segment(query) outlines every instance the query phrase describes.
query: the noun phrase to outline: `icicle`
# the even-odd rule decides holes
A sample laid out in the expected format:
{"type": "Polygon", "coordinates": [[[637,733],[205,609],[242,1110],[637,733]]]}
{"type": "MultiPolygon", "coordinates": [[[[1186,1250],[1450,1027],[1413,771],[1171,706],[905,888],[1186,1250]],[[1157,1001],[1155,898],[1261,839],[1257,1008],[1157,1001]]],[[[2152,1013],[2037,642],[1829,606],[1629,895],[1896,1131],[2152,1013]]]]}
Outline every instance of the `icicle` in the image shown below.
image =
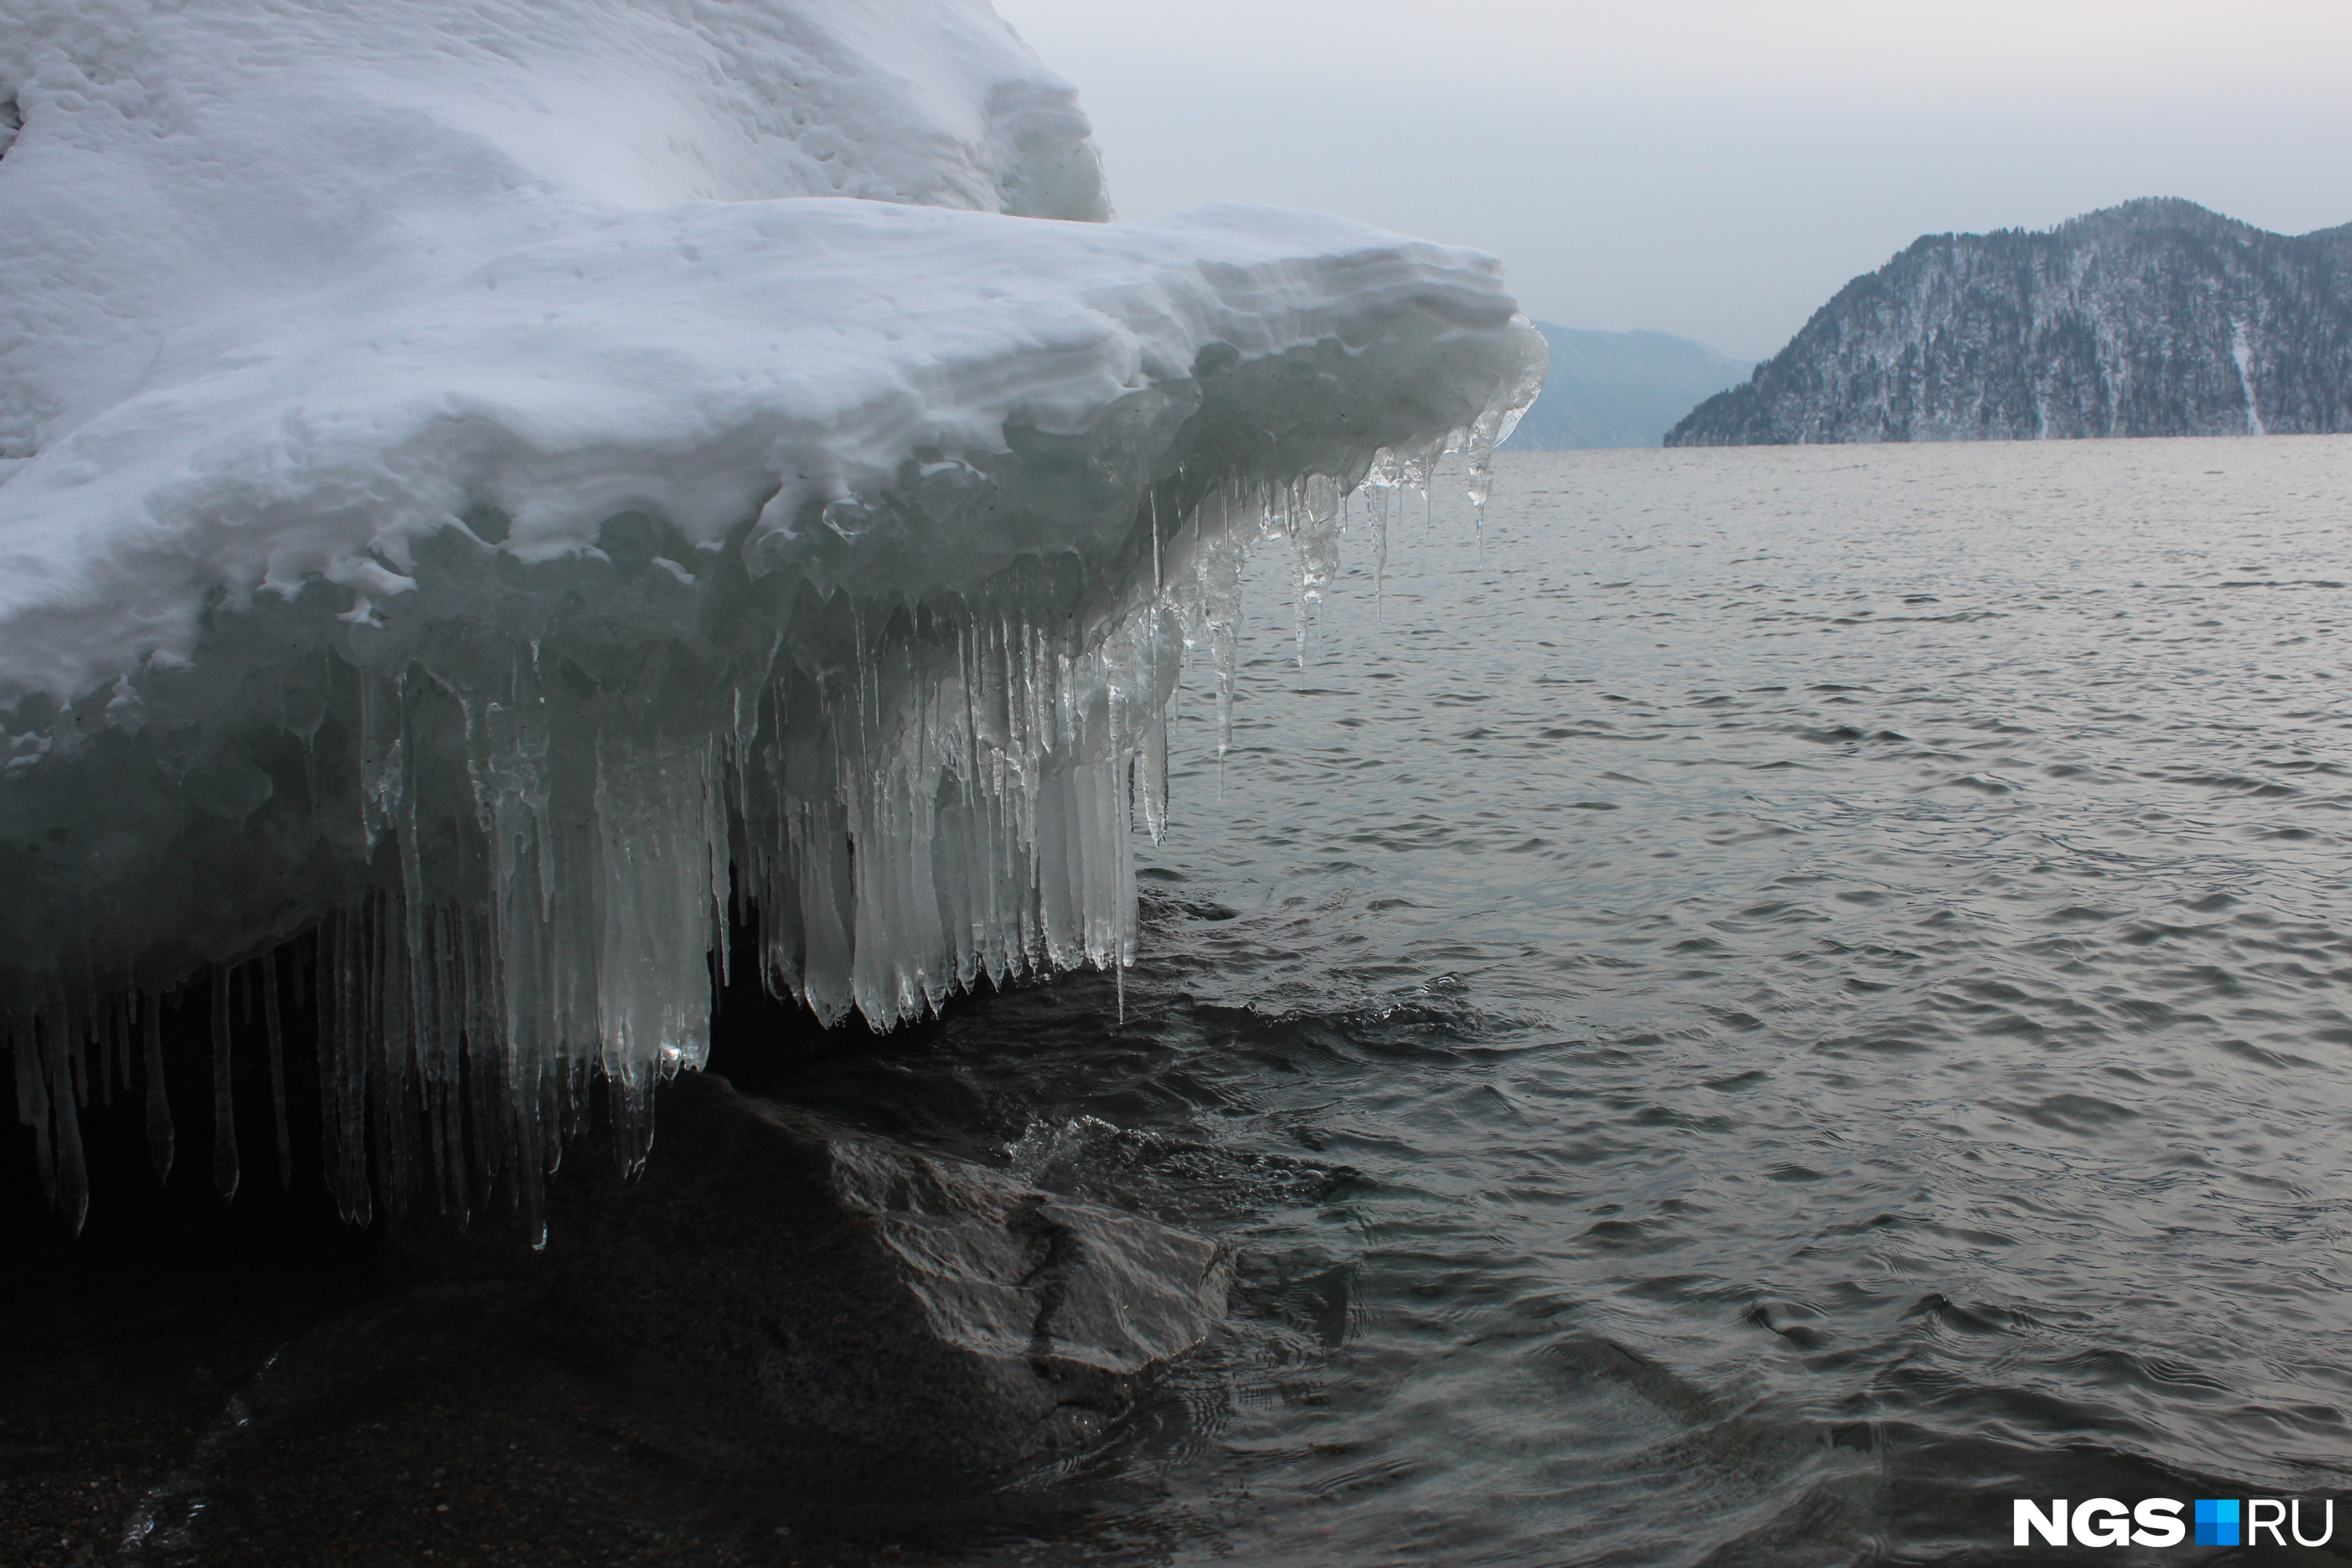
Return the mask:
{"type": "Polygon", "coordinates": [[[1170,782],[1168,751],[1169,719],[1155,714],[1145,722],[1138,766],[1147,830],[1155,845],[1164,839],[1170,822],[1170,782]]]}
{"type": "Polygon", "coordinates": [[[292,1162],[285,1077],[283,1033],[279,1002],[279,976],[277,953],[274,948],[263,960],[261,978],[262,999],[272,1086],[272,1098],[278,1172],[282,1188],[291,1189],[292,1162]]]}
{"type": "Polygon", "coordinates": [[[1204,532],[1198,542],[1200,616],[1205,625],[1211,655],[1217,715],[1217,753],[1220,763],[1232,748],[1238,654],[1238,624],[1241,611],[1240,582],[1243,545],[1233,526],[1234,499],[1220,491],[1202,500],[1201,513],[1203,521],[1213,502],[1218,517],[1214,532],[1204,532]]]}
{"type": "Polygon", "coordinates": [[[161,1041],[161,997],[134,993],[139,1007],[145,1086],[145,1121],[152,1163],[159,1184],[168,1180],[174,1155],[174,1131],[167,1100],[161,1041]]]}
{"type": "Polygon", "coordinates": [[[233,1198],[240,1177],[234,1123],[230,1019],[230,970],[225,965],[215,965],[210,979],[210,1016],[213,1056],[214,1103],[213,1171],[215,1185],[225,1201],[233,1198]]]}
{"type": "MultiPolygon", "coordinates": [[[[322,1163],[339,1210],[355,1224],[424,1205],[465,1216],[485,1202],[513,1205],[534,1244],[546,1240],[544,1183],[605,1094],[621,1164],[634,1170],[650,1149],[658,1083],[704,1060],[713,960],[723,982],[731,898],[757,907],[760,982],[831,1023],[856,1011],[878,1028],[933,1015],[961,988],[1081,965],[1111,968],[1119,1021],[1137,951],[1134,832],[1169,832],[1171,715],[1183,672],[1210,666],[1218,788],[1234,744],[1244,556],[1279,534],[1290,553],[1298,666],[1337,573],[1349,491],[1360,478],[1372,526],[1376,614],[1383,613],[1388,531],[1409,489],[1428,497],[1436,439],[1362,450],[1297,450],[1248,419],[1224,457],[1188,444],[1186,464],[1097,463],[1075,489],[1042,461],[1025,504],[1058,505],[1097,483],[1127,484],[1087,526],[1127,529],[1109,552],[1041,552],[913,600],[877,591],[855,570],[837,580],[699,570],[743,599],[682,599],[677,636],[616,643],[594,607],[577,628],[533,623],[531,637],[459,621],[409,642],[378,634],[297,660],[278,685],[285,732],[301,747],[318,841],[364,842],[342,905],[320,916],[292,978],[292,1007],[315,1021],[322,1163]]],[[[156,999],[124,1000],[131,965],[89,960],[47,976],[6,1019],[22,1117],[58,1203],[79,1202],[78,1107],[89,1094],[89,1047],[119,1062],[140,1035],[151,1155],[162,1178],[175,1157],[156,999]]],[[[272,916],[220,944],[263,953],[234,997],[235,971],[215,967],[210,999],[215,1185],[233,1195],[240,1178],[233,1088],[233,1024],[257,1012],[267,1046],[278,1175],[290,1184],[284,975],[272,916]]],[[[873,531],[921,496],[834,498],[832,534],[873,531]]],[[[655,596],[682,588],[666,569],[632,584],[625,550],[566,565],[655,596]]],[[[1466,425],[1474,509],[1483,514],[1498,416],[1466,425]]],[[[941,458],[924,480],[954,488],[972,466],[941,458]]]]}
{"type": "MultiPolygon", "coordinates": [[[[513,1204],[534,1241],[546,1237],[541,1183],[587,1122],[595,1078],[604,1079],[625,1169],[650,1147],[655,1086],[704,1058],[710,954],[728,929],[730,865],[766,927],[761,978],[831,1021],[856,1008],[878,1027],[935,1014],[957,989],[1063,967],[1110,966],[1120,1018],[1136,942],[1131,836],[1169,830],[1169,713],[1188,650],[1206,643],[1217,690],[1219,756],[1232,748],[1243,555],[1253,540],[1282,531],[1295,550],[1301,617],[1313,614],[1334,572],[1339,487],[1318,477],[1284,487],[1234,480],[1211,491],[1174,527],[1151,489],[1135,515],[1151,532],[1152,574],[1087,618],[1036,612],[1017,595],[883,605],[803,588],[773,649],[711,690],[723,720],[670,695],[706,679],[664,651],[632,688],[542,678],[537,651],[513,653],[493,690],[467,695],[422,666],[352,674],[343,730],[357,738],[360,813],[380,881],[313,932],[293,978],[295,1006],[315,1017],[324,1176],[348,1220],[435,1205],[462,1216],[487,1198],[513,1204]]],[[[241,1182],[234,1089],[236,1026],[257,1014],[267,1047],[278,1173],[290,1184],[284,966],[272,948],[242,970],[216,966],[209,984],[215,1184],[226,1197],[241,1182]]],[[[70,1187],[72,1105],[89,1088],[80,1047],[107,1027],[68,990],[17,1058],[20,1112],[37,1132],[46,1180],[70,1187]]],[[[173,1166],[158,1003],[113,1025],[143,1048],[151,1154],[161,1178],[173,1166]]]]}
{"type": "Polygon", "coordinates": [[[320,1019],[318,1037],[322,1147],[327,1151],[328,1182],[345,1221],[365,1226],[373,1217],[373,1208],[367,1161],[365,1089],[367,1058],[365,1005],[362,987],[367,904],[359,910],[332,916],[322,925],[314,1000],[320,1019]]]}
{"type": "Polygon", "coordinates": [[[1385,489],[1375,491],[1371,500],[1375,522],[1375,552],[1374,570],[1376,592],[1376,624],[1384,624],[1384,576],[1389,547],[1390,492],[1385,489]]]}
{"type": "Polygon", "coordinates": [[[1303,674],[1307,665],[1307,639],[1310,616],[1318,612],[1325,592],[1337,574],[1342,512],[1339,488],[1328,476],[1308,475],[1295,486],[1286,509],[1294,549],[1297,663],[1303,674]]]}
{"type": "Polygon", "coordinates": [[[110,1025],[109,1002],[100,998],[92,991],[86,1003],[89,1044],[97,1058],[93,1074],[95,1098],[101,1108],[110,1107],[114,1057],[113,1039],[110,1025]]]}
{"type": "Polygon", "coordinates": [[[114,1074],[126,1094],[137,1079],[134,1059],[132,1010],[138,994],[133,990],[110,998],[108,1013],[113,1045],[114,1074]]]}
{"type": "Polygon", "coordinates": [[[47,1108],[50,1113],[54,1154],[54,1203],[74,1234],[79,1235],[87,1216],[89,1193],[86,1166],[71,1087],[72,1068],[66,1031],[53,1027],[45,1031],[47,1048],[47,1108]]]}
{"type": "Polygon", "coordinates": [[[86,1046],[90,1032],[88,1014],[78,1012],[69,1000],[63,1010],[63,1037],[66,1042],[66,1064],[69,1091],[64,1103],[74,1109],[87,1107],[90,1099],[90,1086],[86,1046]]]}
{"type": "Polygon", "coordinates": [[[42,1063],[32,1019],[26,1018],[11,1035],[9,1045],[20,1122],[34,1133],[37,1174],[50,1203],[56,1202],[54,1157],[49,1137],[49,1113],[42,1063]]]}

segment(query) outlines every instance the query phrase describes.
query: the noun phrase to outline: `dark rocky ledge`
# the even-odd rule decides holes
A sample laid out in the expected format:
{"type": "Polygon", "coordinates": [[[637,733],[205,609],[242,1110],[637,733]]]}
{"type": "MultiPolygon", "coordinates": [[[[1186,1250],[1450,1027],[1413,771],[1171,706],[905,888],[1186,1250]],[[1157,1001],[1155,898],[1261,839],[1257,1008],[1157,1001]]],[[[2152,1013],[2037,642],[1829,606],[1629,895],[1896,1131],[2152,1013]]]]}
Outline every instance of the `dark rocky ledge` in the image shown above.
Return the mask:
{"type": "MultiPolygon", "coordinates": [[[[721,1007],[720,1067],[758,1089],[690,1073],[661,1090],[656,1151],[643,1176],[625,1182],[602,1130],[583,1134],[554,1184],[551,1247],[533,1255],[515,1211],[489,1200],[469,1228],[380,1212],[364,1230],[342,1224],[321,1174],[320,1108],[304,1016],[289,1014],[287,1163],[272,1170],[273,1091],[259,1051],[240,1051],[236,1101],[248,1178],[229,1205],[214,1191],[201,1051],[173,1053],[181,1155],[158,1184],[141,1095],[92,1093],[91,1224],[77,1239],[30,1182],[30,1134],[8,1121],[0,1141],[18,1176],[0,1199],[0,1561],[113,1565],[290,1562],[663,1564],[663,1568],[951,1562],[971,1568],[1159,1559],[1160,1549],[1122,1523],[1135,1452],[1157,1452],[1201,1417],[1173,1362],[1220,1328],[1231,1261],[1215,1244],[1147,1218],[1038,1189],[989,1163],[1005,1131],[944,1087],[954,1079],[918,1038],[820,1034],[795,1014],[721,1007]],[[831,1071],[876,1055],[923,1073],[831,1071]]],[[[201,988],[163,1012],[166,1042],[204,1044],[209,1012],[201,988]]]]}
{"type": "Polygon", "coordinates": [[[971,1482],[1094,1441],[1169,1363],[1198,1345],[1223,1317],[1232,1268],[1224,1250],[1208,1240],[1135,1215],[1034,1191],[1000,1172],[862,1131],[813,1113],[745,1096],[717,1076],[689,1073],[661,1091],[658,1151],[641,1177],[625,1182],[604,1163],[570,1167],[555,1185],[547,1252],[525,1273],[564,1330],[705,1405],[705,1417],[754,1448],[832,1471],[905,1474],[911,1464],[943,1483],[971,1482]]]}

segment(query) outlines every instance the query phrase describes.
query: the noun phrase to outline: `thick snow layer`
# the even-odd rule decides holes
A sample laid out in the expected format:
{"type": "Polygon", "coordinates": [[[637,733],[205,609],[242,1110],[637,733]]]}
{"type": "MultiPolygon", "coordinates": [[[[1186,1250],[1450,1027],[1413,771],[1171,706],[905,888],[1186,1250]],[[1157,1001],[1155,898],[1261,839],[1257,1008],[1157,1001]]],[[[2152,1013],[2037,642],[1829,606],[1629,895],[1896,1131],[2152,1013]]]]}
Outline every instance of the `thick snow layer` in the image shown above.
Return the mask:
{"type": "MultiPolygon", "coordinates": [[[[415,542],[484,507],[511,520],[500,543],[521,561],[542,562],[592,546],[604,520],[632,509],[665,518],[690,549],[717,545],[747,517],[759,563],[807,565],[911,593],[995,568],[1017,552],[1080,542],[995,520],[947,530],[891,529],[848,550],[823,509],[885,488],[919,448],[943,465],[1003,450],[1006,425],[1076,437],[1115,404],[1186,377],[1209,342],[1260,356],[1422,307],[1471,322],[1508,307],[1481,259],[1326,219],[1262,209],[1215,209],[1160,224],[1076,226],[852,200],[718,203],[605,216],[572,232],[441,275],[373,273],[173,333],[132,394],[64,432],[0,486],[0,700],[79,693],[153,652],[186,658],[207,598],[325,577],[377,602],[404,591],[415,542]]],[[[1132,519],[1095,521],[1117,542],[1132,519]]]]}
{"type": "MultiPolygon", "coordinates": [[[[702,1058],[709,969],[734,895],[757,909],[764,980],[829,1016],[913,1017],[978,978],[1129,956],[1131,810],[1164,821],[1162,711],[1188,648],[1229,670],[1237,553],[1268,532],[1289,536],[1303,603],[1328,579],[1345,494],[1370,479],[1374,516],[1448,444],[1485,452],[1534,393],[1541,356],[1490,259],[1326,217],[1229,206],[1151,224],[1103,223],[1099,174],[1073,98],[982,5],[950,0],[551,0],[331,7],[248,0],[57,5],[0,0],[0,96],[22,124],[0,158],[0,999],[23,1112],[67,1207],[80,1205],[74,1103],[143,1055],[160,1163],[173,1145],[153,1061],[158,994],[209,973],[221,1124],[239,1016],[306,1009],[318,1026],[334,1184],[355,1216],[376,1191],[462,1205],[501,1191],[530,1204],[599,1070],[641,1132],[654,1078],[702,1058]],[[260,959],[297,939],[320,985],[303,1001],[260,959]]],[[[236,1184],[235,1140],[215,1137],[216,1179],[236,1184]]]]}
{"type": "Polygon", "coordinates": [[[329,310],[372,309],[433,278],[449,278],[541,239],[582,233],[593,217],[705,203],[826,195],[1074,219],[1108,216],[1099,173],[1070,88],[1045,69],[982,0],[385,0],[357,5],[289,0],[6,0],[0,4],[0,98],[21,121],[0,185],[0,458],[25,458],[167,374],[184,377],[237,342],[301,331],[329,310]]]}

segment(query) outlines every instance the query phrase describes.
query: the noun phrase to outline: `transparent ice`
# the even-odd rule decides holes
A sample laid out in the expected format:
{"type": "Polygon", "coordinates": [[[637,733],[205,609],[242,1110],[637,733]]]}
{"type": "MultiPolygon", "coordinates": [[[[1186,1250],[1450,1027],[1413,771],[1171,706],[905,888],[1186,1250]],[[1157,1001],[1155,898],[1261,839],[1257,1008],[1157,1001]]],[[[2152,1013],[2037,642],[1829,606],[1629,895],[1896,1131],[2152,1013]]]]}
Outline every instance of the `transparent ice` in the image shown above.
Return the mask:
{"type": "Polygon", "coordinates": [[[1166,710],[1188,658],[1207,663],[1228,739],[1242,556],[1265,540],[1291,551],[1300,629],[1337,568],[1344,497],[1361,489],[1375,529],[1444,450],[1466,450],[1479,501],[1486,455],[1535,391],[1540,340],[1512,321],[1468,330],[1410,308],[1362,342],[1211,366],[1082,437],[1011,434],[1020,462],[910,456],[887,488],[804,509],[835,553],[767,563],[750,518],[720,544],[698,546],[646,512],[614,514],[587,552],[529,563],[499,547],[503,518],[482,511],[415,544],[408,592],[381,602],[320,578],[213,613],[194,658],[153,661],[79,703],[21,703],[6,730],[27,764],[4,784],[18,886],[39,902],[1,988],[22,1115],[58,1205],[77,1219],[88,1204],[77,1112],[96,1093],[142,1080],[158,1170],[173,1161],[175,1131],[158,1073],[162,994],[210,973],[215,1180],[226,1195],[243,1180],[228,1087],[236,1053],[266,1049],[277,1088],[277,1173],[286,1171],[283,1014],[314,972],[328,1176],[344,1212],[514,1204],[539,1235],[541,1184],[589,1117],[600,1079],[627,1158],[646,1157],[656,1084],[705,1059],[715,965],[725,963],[730,916],[756,921],[761,982],[830,1023],[856,1013],[879,1027],[923,1016],[975,983],[1134,961],[1133,831],[1168,828],[1166,710]],[[1005,533],[1063,542],[898,585],[836,563],[899,542],[1005,533]],[[36,826],[84,853],[70,875],[30,866],[36,826]]]}

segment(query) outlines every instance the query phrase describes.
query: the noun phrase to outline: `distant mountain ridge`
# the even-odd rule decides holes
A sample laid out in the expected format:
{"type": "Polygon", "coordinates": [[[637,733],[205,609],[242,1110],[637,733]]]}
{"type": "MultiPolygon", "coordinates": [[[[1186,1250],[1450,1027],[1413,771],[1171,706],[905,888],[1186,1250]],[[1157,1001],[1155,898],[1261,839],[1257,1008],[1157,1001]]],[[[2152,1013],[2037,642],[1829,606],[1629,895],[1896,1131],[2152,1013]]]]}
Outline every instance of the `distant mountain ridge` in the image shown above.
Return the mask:
{"type": "Polygon", "coordinates": [[[1543,391],[1505,446],[1508,448],[1546,450],[1657,446],[1670,426],[1699,400],[1742,379],[1750,368],[1748,363],[1730,359],[1704,344],[1657,331],[1600,331],[1536,322],[1550,347],[1550,365],[1543,391]]]}
{"type": "Polygon", "coordinates": [[[2352,224],[2294,237],[2268,232],[2181,200],[2150,197],[2090,214],[2046,230],[1924,236],[1880,268],[1851,281],[1745,384],[1708,398],[1671,428],[1666,446],[2339,432],[2352,430],[2352,224]]]}

